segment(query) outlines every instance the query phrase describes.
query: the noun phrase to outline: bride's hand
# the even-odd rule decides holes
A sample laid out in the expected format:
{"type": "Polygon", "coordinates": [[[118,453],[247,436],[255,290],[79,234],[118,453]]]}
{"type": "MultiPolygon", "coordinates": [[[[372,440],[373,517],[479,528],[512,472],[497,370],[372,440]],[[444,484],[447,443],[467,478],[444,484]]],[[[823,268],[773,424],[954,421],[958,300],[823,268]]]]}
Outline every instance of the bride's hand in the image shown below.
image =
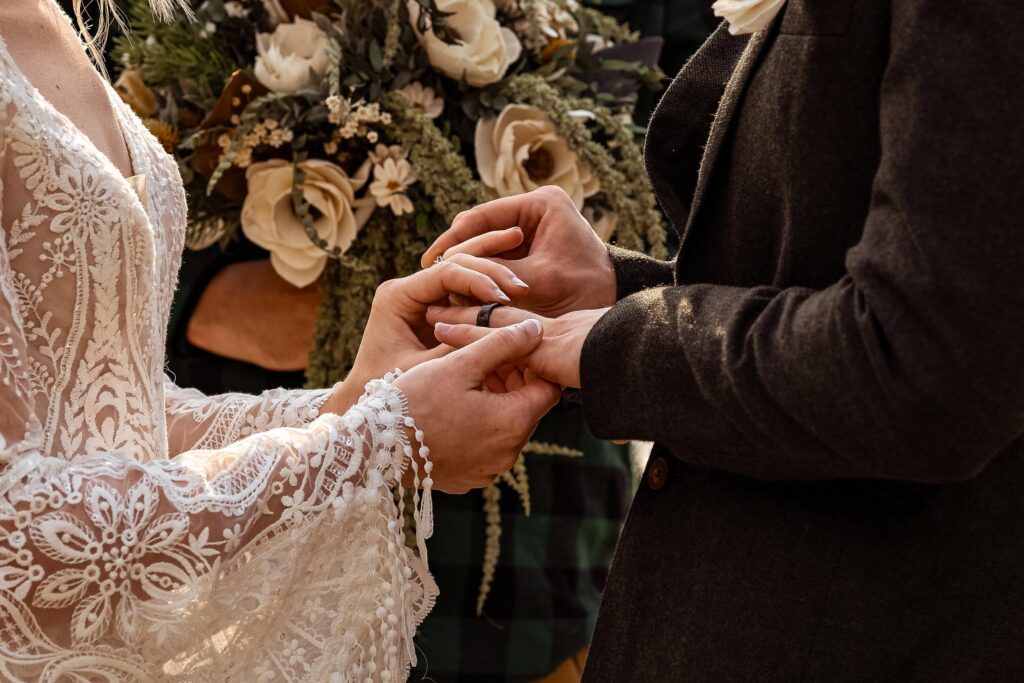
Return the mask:
{"type": "Polygon", "coordinates": [[[398,378],[396,385],[407,396],[409,413],[423,432],[431,453],[433,488],[449,493],[459,493],[489,485],[499,475],[513,466],[540,419],[559,401],[560,387],[514,368],[541,344],[542,330],[539,321],[528,319],[521,323],[493,331],[485,338],[438,359],[421,364],[398,378]],[[496,376],[502,378],[504,392],[497,392],[487,389],[496,376]]]}
{"type": "Polygon", "coordinates": [[[503,303],[509,301],[509,295],[520,295],[524,289],[508,268],[481,258],[463,255],[456,259],[435,265],[413,275],[384,282],[377,289],[362,340],[352,369],[345,381],[323,406],[325,412],[343,413],[356,402],[363,392],[365,384],[397,368],[408,370],[426,361],[438,358],[451,351],[450,347],[440,345],[433,335],[433,326],[426,321],[426,310],[432,305],[447,303],[449,293],[479,301],[503,303]]]}

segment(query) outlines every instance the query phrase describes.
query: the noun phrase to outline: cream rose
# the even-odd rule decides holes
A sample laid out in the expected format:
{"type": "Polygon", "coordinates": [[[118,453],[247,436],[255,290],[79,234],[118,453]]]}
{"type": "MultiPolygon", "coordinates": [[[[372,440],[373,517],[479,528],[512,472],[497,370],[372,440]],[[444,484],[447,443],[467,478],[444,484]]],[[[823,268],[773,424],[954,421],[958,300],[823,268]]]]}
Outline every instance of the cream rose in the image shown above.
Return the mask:
{"type": "MultiPolygon", "coordinates": [[[[309,240],[300,221],[293,212],[291,196],[294,165],[279,159],[254,164],[247,169],[248,191],[241,214],[241,224],[244,234],[255,244],[269,251],[274,269],[286,281],[301,288],[315,281],[326,265],[328,255],[309,240]]],[[[355,193],[367,183],[371,163],[366,163],[355,177],[350,177],[339,166],[323,160],[308,160],[299,165],[306,175],[302,188],[305,199],[315,210],[314,229],[329,247],[337,247],[343,252],[347,251],[374,209],[374,200],[356,199],[355,193]]]]}
{"type": "Polygon", "coordinates": [[[309,83],[313,72],[318,78],[325,73],[329,65],[328,36],[312,21],[297,17],[293,22],[279,24],[272,33],[258,33],[256,44],[258,55],[255,62],[254,71],[258,80],[269,89],[278,93],[292,93],[309,83]]]}
{"type": "MultiPolygon", "coordinates": [[[[519,58],[523,47],[513,31],[501,25],[496,18],[496,9],[492,0],[437,0],[437,8],[452,15],[446,18],[446,25],[459,42],[455,44],[446,44],[429,29],[419,37],[432,66],[449,77],[458,80],[465,78],[470,86],[481,87],[497,82],[503,78],[509,66],[519,58]]],[[[410,11],[414,24],[419,16],[419,5],[415,2],[409,2],[410,11]]]]}
{"type": "Polygon", "coordinates": [[[754,33],[768,25],[781,9],[786,0],[716,0],[712,6],[715,15],[724,19],[728,24],[728,31],[733,35],[738,35],[754,33]]]}
{"type": "Polygon", "coordinates": [[[568,146],[565,140],[558,136],[554,125],[541,110],[526,105],[514,104],[506,106],[499,116],[478,121],[475,133],[475,151],[478,170],[484,186],[495,195],[503,197],[525,193],[545,185],[557,185],[567,192],[577,207],[581,209],[585,199],[599,192],[599,183],[591,171],[568,146]]]}

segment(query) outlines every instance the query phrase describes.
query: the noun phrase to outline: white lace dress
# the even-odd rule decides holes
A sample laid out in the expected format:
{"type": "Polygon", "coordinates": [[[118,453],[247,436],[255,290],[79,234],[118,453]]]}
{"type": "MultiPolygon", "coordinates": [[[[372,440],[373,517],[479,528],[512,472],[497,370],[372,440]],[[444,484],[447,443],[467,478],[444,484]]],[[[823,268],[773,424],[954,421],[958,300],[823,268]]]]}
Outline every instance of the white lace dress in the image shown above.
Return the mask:
{"type": "Polygon", "coordinates": [[[403,423],[409,424],[401,394],[387,379],[371,384],[359,405],[343,416],[317,413],[327,391],[272,391],[260,396],[208,396],[175,387],[163,372],[163,348],[186,219],[185,198],[175,163],[108,87],[137,172],[149,181],[142,198],[80,130],[51,106],[19,71],[0,37],[0,677],[4,680],[401,681],[414,657],[412,635],[437,594],[422,557],[405,549],[401,503],[389,488],[411,448],[403,423]]]}

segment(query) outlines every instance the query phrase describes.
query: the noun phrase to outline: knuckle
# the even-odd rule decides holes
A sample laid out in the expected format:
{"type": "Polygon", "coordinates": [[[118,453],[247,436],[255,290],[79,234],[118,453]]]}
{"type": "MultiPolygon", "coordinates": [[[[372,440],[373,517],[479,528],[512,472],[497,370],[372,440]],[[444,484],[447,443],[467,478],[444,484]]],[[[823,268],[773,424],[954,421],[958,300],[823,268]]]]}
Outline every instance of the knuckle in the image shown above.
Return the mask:
{"type": "Polygon", "coordinates": [[[374,302],[378,304],[382,300],[388,300],[395,297],[402,284],[399,279],[391,279],[380,283],[375,291],[374,302]]]}
{"type": "Polygon", "coordinates": [[[452,374],[467,375],[471,378],[475,379],[481,375],[485,375],[489,370],[488,365],[483,359],[477,358],[473,358],[462,366],[453,370],[452,374]]]}
{"type": "Polygon", "coordinates": [[[536,192],[553,201],[571,200],[565,190],[556,185],[546,185],[536,190],[536,192]]]}
{"type": "Polygon", "coordinates": [[[478,285],[482,287],[489,288],[497,286],[492,277],[489,273],[473,269],[469,269],[469,273],[472,278],[474,285],[478,285]]]}
{"type": "Polygon", "coordinates": [[[438,274],[444,279],[452,277],[459,273],[461,270],[459,263],[452,259],[447,259],[438,265],[438,274]]]}

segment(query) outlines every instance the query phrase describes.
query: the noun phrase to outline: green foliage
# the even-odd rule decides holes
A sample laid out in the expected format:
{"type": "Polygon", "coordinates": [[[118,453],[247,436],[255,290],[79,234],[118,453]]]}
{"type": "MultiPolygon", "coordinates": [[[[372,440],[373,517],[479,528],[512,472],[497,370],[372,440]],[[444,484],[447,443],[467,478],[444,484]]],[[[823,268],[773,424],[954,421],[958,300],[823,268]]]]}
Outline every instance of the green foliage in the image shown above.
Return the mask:
{"type": "Polygon", "coordinates": [[[307,382],[310,387],[325,386],[344,378],[352,367],[370,311],[370,305],[379,282],[390,277],[409,275],[419,269],[419,257],[458,213],[483,201],[483,193],[464,159],[449,139],[443,136],[436,126],[398,93],[389,93],[381,99],[382,106],[391,114],[391,123],[384,128],[387,136],[408,151],[410,161],[417,172],[421,194],[416,202],[423,210],[413,215],[395,216],[383,211],[375,212],[350,251],[341,259],[330,262],[321,279],[323,299],[307,370],[307,382]]]}
{"type": "Polygon", "coordinates": [[[450,222],[459,212],[485,201],[485,197],[466,160],[458,151],[450,138],[445,137],[430,119],[426,118],[399,93],[388,93],[382,100],[383,107],[392,114],[392,124],[386,129],[389,136],[396,140],[408,153],[419,179],[431,201],[431,206],[446,222],[450,222]]]}
{"type": "Polygon", "coordinates": [[[322,275],[320,284],[324,297],[318,313],[318,321],[314,337],[314,347],[310,354],[306,372],[307,386],[314,387],[330,386],[345,377],[352,367],[369,313],[372,299],[388,260],[388,241],[386,237],[391,226],[378,211],[361,231],[360,238],[346,261],[330,260],[322,275]]]}
{"type": "Polygon", "coordinates": [[[155,89],[169,89],[177,98],[186,95],[197,96],[201,104],[212,104],[223,85],[234,70],[247,66],[250,58],[226,47],[227,43],[201,35],[204,27],[197,22],[179,21],[168,23],[153,17],[148,0],[124,0],[122,4],[132,33],[116,38],[113,50],[114,61],[124,64],[131,64],[140,68],[147,83],[155,89]]]}
{"type": "Polygon", "coordinates": [[[581,21],[585,22],[584,31],[591,31],[605,39],[617,44],[637,42],[641,34],[630,29],[628,25],[622,24],[611,17],[592,7],[580,7],[577,15],[581,21]]]}

